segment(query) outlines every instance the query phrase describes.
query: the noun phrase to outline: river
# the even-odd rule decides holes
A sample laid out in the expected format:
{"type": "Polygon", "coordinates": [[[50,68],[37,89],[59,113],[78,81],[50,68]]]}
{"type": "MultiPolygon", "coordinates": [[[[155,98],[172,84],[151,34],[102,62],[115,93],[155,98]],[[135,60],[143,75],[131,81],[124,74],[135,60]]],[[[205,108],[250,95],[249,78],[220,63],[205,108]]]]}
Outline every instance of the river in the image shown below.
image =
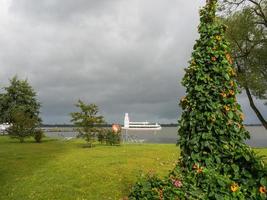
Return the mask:
{"type": "MultiPolygon", "coordinates": [[[[174,144],[176,143],[178,138],[177,133],[177,128],[175,127],[163,127],[161,131],[127,131],[128,139],[128,141],[133,142],[155,143],[167,143],[174,144]]],[[[246,143],[253,147],[267,147],[267,130],[262,126],[246,126],[246,129],[250,132],[251,138],[251,139],[246,141],[246,143]]],[[[46,135],[50,137],[64,138],[65,137],[74,137],[78,134],[75,132],[46,132],[46,135]]],[[[125,139],[125,131],[123,131],[123,135],[125,139]]]]}

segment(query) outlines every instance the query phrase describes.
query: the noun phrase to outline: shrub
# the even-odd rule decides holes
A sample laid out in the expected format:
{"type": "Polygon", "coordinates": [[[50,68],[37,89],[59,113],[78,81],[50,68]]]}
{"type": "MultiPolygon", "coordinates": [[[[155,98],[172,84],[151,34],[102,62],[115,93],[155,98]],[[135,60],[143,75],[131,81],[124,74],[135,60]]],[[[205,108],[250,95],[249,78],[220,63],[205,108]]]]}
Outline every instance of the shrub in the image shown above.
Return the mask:
{"type": "Polygon", "coordinates": [[[111,131],[113,130],[107,130],[106,135],[106,144],[111,145],[120,145],[121,143],[121,134],[120,132],[116,132],[118,133],[111,131]]]}
{"type": "Polygon", "coordinates": [[[106,140],[106,138],[107,132],[103,127],[103,129],[99,131],[97,135],[98,140],[102,145],[106,140]]]}
{"type": "Polygon", "coordinates": [[[37,143],[40,143],[43,137],[44,137],[44,133],[43,130],[39,129],[38,129],[34,131],[34,138],[37,143]]]}

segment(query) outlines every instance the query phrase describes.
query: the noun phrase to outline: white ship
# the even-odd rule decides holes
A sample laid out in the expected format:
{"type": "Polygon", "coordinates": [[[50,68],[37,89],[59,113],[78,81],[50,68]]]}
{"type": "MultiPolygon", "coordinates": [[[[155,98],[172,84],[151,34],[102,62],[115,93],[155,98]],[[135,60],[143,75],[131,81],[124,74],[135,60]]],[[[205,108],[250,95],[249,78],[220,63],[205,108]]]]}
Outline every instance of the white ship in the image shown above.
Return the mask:
{"type": "Polygon", "coordinates": [[[155,131],[160,130],[163,128],[159,125],[161,124],[156,123],[152,123],[145,121],[147,122],[130,122],[128,113],[125,113],[124,122],[124,127],[123,125],[122,129],[127,130],[132,130],[149,131],[153,130],[155,131]]]}

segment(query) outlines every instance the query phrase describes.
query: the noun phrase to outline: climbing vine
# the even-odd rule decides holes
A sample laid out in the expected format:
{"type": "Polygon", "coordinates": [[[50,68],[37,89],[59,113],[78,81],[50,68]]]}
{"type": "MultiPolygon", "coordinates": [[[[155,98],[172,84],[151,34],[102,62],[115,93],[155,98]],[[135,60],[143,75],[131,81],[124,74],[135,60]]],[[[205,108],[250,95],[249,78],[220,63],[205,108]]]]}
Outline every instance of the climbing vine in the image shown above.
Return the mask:
{"type": "Polygon", "coordinates": [[[267,170],[261,158],[255,154],[249,146],[245,144],[245,140],[249,138],[249,134],[243,125],[244,115],[236,99],[236,95],[239,91],[235,79],[236,74],[232,65],[233,63],[230,53],[229,44],[225,38],[225,32],[227,27],[220,23],[215,14],[216,8],[217,0],[210,0],[203,9],[200,10],[200,23],[198,30],[200,37],[194,46],[191,59],[182,82],[186,89],[186,96],[181,99],[180,104],[183,110],[179,125],[178,135],[180,136],[179,143],[181,151],[181,156],[174,170],[163,180],[153,176],[148,176],[139,180],[134,187],[129,197],[131,199],[246,199],[266,199],[267,179],[267,170]]]}

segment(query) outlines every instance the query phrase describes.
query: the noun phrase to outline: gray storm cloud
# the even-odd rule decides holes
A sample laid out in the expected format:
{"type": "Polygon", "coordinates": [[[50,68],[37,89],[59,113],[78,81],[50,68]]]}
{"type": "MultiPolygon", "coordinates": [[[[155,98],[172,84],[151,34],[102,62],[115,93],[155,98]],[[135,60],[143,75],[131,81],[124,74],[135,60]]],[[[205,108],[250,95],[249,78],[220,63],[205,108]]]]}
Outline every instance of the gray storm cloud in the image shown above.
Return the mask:
{"type": "MultiPolygon", "coordinates": [[[[75,109],[73,105],[79,98],[89,103],[96,103],[109,122],[122,122],[124,113],[128,111],[133,118],[139,120],[153,120],[163,122],[176,122],[181,112],[178,106],[178,99],[184,95],[184,89],[180,83],[184,73],[183,69],[187,66],[195,39],[198,37],[197,28],[199,22],[198,9],[206,2],[191,0],[186,1],[168,0],[81,0],[19,0],[21,1],[3,0],[0,4],[0,65],[1,71],[0,78],[0,84],[5,85],[10,77],[16,74],[21,78],[27,78],[37,92],[42,105],[42,116],[45,123],[68,123],[70,118],[68,114],[75,109]]],[[[248,123],[258,122],[256,118],[249,108],[245,95],[241,95],[238,100],[244,105],[248,123]]],[[[266,110],[261,101],[256,101],[260,108],[266,110]]]]}

